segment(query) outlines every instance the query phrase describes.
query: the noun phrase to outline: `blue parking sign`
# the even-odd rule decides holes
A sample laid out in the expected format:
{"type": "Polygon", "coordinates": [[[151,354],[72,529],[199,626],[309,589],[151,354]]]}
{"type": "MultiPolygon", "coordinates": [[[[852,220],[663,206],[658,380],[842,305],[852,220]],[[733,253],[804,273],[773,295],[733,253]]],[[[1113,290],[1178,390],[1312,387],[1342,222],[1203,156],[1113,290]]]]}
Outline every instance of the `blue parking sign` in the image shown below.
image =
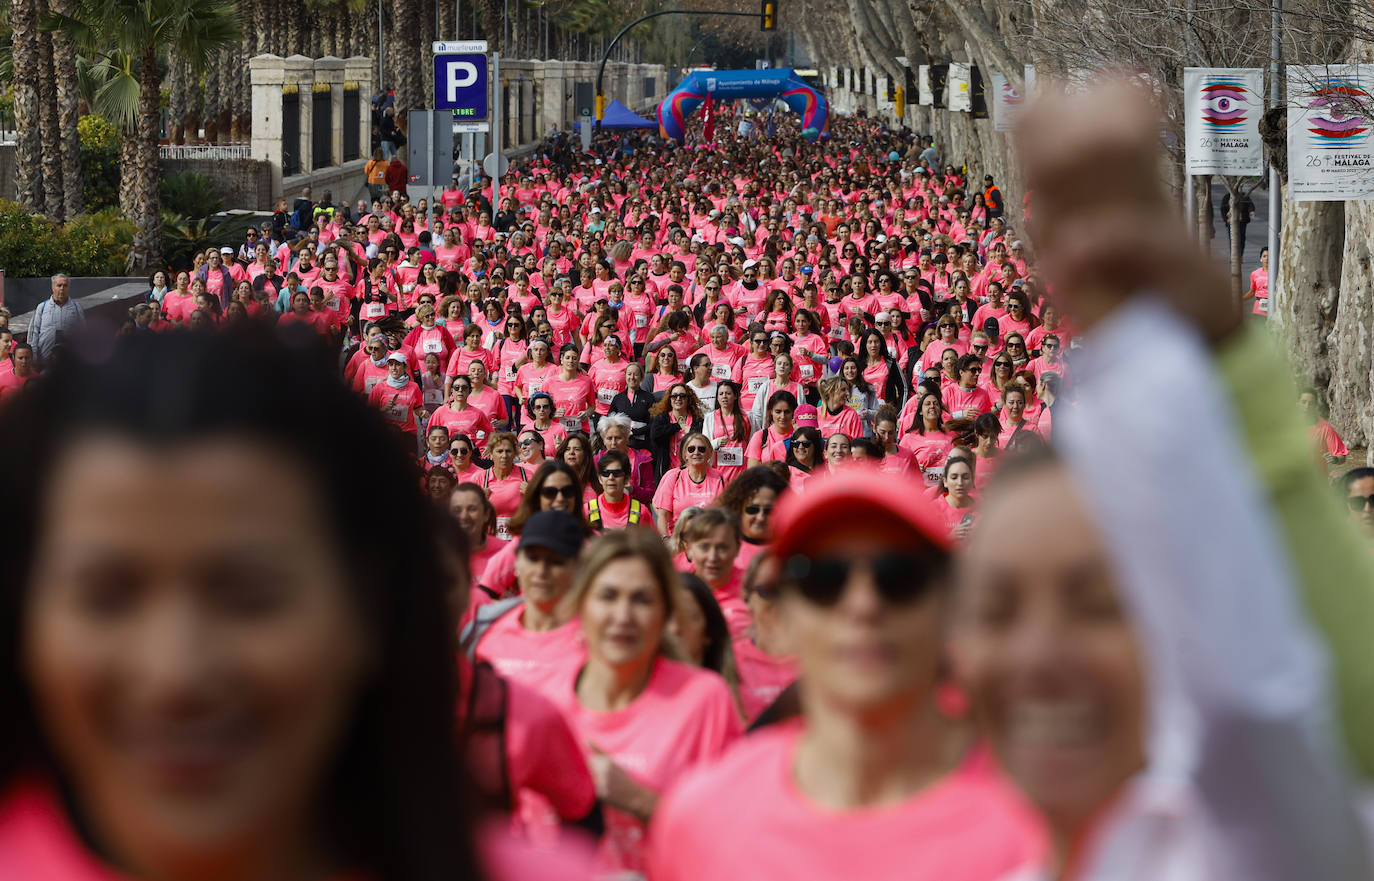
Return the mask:
{"type": "Polygon", "coordinates": [[[435,68],[435,109],[452,110],[455,120],[485,120],[488,113],[488,62],[486,54],[436,54],[434,58],[435,68]]]}

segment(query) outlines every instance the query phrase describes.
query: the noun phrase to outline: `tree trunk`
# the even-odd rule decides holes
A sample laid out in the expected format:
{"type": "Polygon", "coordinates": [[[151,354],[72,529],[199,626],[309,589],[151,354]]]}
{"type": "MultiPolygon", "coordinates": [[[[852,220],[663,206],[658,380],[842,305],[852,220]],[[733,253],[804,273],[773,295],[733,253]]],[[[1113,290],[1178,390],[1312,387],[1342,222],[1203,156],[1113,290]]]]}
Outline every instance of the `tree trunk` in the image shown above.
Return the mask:
{"type": "Polygon", "coordinates": [[[1221,179],[1229,194],[1229,211],[1227,219],[1229,234],[1228,242],[1229,268],[1233,298],[1238,308],[1243,294],[1242,279],[1244,274],[1242,260],[1244,245],[1244,232],[1247,224],[1242,221],[1244,213],[1242,207],[1243,198],[1238,181],[1235,177],[1222,175],[1221,179]]]}
{"type": "Polygon", "coordinates": [[[61,145],[62,141],[61,124],[57,103],[56,79],[52,64],[52,42],[49,34],[40,34],[39,44],[41,56],[38,63],[40,104],[39,119],[42,136],[42,171],[44,191],[44,212],[56,220],[66,220],[61,145]]]}
{"type": "MultiPolygon", "coordinates": [[[[80,110],[76,76],[76,53],[70,38],[65,32],[57,31],[51,35],[53,47],[53,65],[56,79],[61,145],[63,191],[66,217],[71,218],[83,213],[84,199],[78,123],[80,116],[80,110]]],[[[51,0],[50,7],[55,12],[66,14],[71,12],[71,0],[51,0]]]]}
{"type": "Polygon", "coordinates": [[[422,56],[419,47],[420,36],[419,5],[415,0],[390,0],[387,31],[385,35],[386,63],[390,86],[396,89],[395,102],[397,118],[402,120],[410,109],[423,106],[420,94],[422,79],[419,68],[422,56]]]}
{"type": "Polygon", "coordinates": [[[18,203],[33,211],[42,211],[45,203],[42,163],[43,141],[40,120],[39,70],[41,54],[37,23],[39,0],[12,0],[10,19],[12,34],[14,110],[17,133],[16,156],[16,187],[18,203]]]}
{"type": "Polygon", "coordinates": [[[480,5],[483,29],[483,38],[487,40],[492,51],[504,52],[506,48],[502,45],[503,31],[503,8],[501,0],[480,0],[480,5]]]}
{"type": "Polygon", "coordinates": [[[181,59],[172,59],[169,65],[167,82],[169,91],[168,100],[168,140],[170,144],[184,144],[184,134],[182,122],[186,108],[186,81],[187,65],[181,59]]]}
{"type": "Polygon", "coordinates": [[[202,114],[206,143],[217,145],[220,141],[220,114],[223,103],[223,91],[221,87],[221,79],[223,50],[216,50],[205,67],[205,82],[202,114]]]}
{"type": "Polygon", "coordinates": [[[153,47],[147,46],[140,60],[138,78],[140,86],[138,114],[135,133],[129,139],[132,143],[130,163],[123,167],[122,174],[131,178],[132,210],[126,212],[136,226],[127,268],[140,274],[148,272],[150,268],[163,264],[163,228],[161,213],[159,185],[161,173],[158,151],[159,107],[161,80],[153,47]]]}
{"type": "Polygon", "coordinates": [[[1327,390],[1331,380],[1331,361],[1328,345],[1336,320],[1340,296],[1341,262],[1344,250],[1346,202],[1290,202],[1285,197],[1277,278],[1271,274],[1271,313],[1284,330],[1283,336],[1291,362],[1300,383],[1327,390]]]}
{"type": "MultiPolygon", "coordinates": [[[[1370,439],[1370,421],[1374,414],[1371,404],[1371,377],[1374,373],[1374,357],[1370,354],[1374,341],[1374,272],[1371,268],[1374,246],[1367,234],[1345,236],[1341,268],[1340,296],[1334,328],[1330,336],[1332,372],[1328,393],[1330,420],[1349,446],[1367,446],[1370,439]]],[[[1365,201],[1346,202],[1345,229],[1364,231],[1374,222],[1374,207],[1365,201]]]]}
{"type": "Polygon", "coordinates": [[[458,24],[455,17],[456,9],[453,3],[446,0],[438,0],[439,22],[438,27],[439,31],[438,40],[455,40],[459,39],[457,30],[458,24]]]}
{"type": "Polygon", "coordinates": [[[1210,242],[1213,237],[1213,212],[1211,194],[1211,175],[1197,175],[1193,177],[1196,211],[1196,232],[1200,246],[1205,250],[1210,247],[1210,242]]]}

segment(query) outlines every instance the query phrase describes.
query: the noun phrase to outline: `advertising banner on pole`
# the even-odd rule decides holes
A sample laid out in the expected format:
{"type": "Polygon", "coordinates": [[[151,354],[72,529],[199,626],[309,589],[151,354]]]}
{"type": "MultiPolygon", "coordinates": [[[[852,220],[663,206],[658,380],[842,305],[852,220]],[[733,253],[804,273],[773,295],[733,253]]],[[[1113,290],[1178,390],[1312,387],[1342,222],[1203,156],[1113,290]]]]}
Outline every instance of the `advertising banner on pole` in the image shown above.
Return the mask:
{"type": "Polygon", "coordinates": [[[951,112],[969,112],[971,108],[971,74],[970,65],[959,63],[950,63],[948,73],[948,84],[949,92],[946,105],[951,112]]]}
{"type": "Polygon", "coordinates": [[[1024,104],[1024,95],[1013,86],[1003,74],[994,71],[991,75],[994,131],[1007,132],[1013,131],[1017,120],[1024,104]]]}
{"type": "Polygon", "coordinates": [[[931,84],[930,65],[918,65],[918,104],[921,106],[931,106],[933,103],[933,94],[931,84]]]}
{"type": "Polygon", "coordinates": [[[1264,111],[1262,69],[1214,68],[1184,68],[1185,159],[1187,174],[1261,175],[1264,169],[1263,149],[1258,123],[1264,111]]]}
{"type": "Polygon", "coordinates": [[[1287,79],[1289,198],[1295,201],[1336,201],[1374,199],[1374,126],[1371,121],[1374,110],[1374,65],[1337,65],[1289,66],[1287,79]]]}

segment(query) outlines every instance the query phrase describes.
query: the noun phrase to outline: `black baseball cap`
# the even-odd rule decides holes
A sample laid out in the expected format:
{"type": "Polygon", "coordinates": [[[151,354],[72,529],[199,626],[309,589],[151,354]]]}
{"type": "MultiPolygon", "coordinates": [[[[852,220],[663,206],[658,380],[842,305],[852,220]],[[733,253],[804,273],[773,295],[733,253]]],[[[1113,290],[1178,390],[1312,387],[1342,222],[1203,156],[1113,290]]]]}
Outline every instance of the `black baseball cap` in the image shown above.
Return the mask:
{"type": "Polygon", "coordinates": [[[574,558],[579,554],[584,538],[582,526],[576,518],[566,512],[557,510],[547,510],[534,513],[525,523],[521,533],[518,549],[533,547],[544,548],[566,558],[574,558]]]}

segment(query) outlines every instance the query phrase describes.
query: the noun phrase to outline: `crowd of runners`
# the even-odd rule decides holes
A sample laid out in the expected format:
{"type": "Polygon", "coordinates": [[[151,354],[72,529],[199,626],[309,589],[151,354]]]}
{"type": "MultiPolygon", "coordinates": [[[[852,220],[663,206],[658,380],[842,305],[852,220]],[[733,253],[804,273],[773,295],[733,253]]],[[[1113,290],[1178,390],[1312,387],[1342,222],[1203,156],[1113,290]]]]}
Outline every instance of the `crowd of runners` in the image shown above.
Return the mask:
{"type": "Polygon", "coordinates": [[[976,158],[863,117],[840,117],[814,142],[786,118],[735,128],[721,111],[712,141],[604,136],[589,155],[560,148],[516,165],[498,191],[446,189],[434,205],[396,193],[355,207],[317,204],[197,257],[191,270],[155,274],[114,355],[86,351],[76,331],[39,348],[11,343],[0,377],[0,468],[14,521],[3,533],[6,748],[0,752],[0,877],[73,879],[409,879],[599,877],[669,879],[1367,879],[1362,787],[1374,767],[1374,666],[1365,647],[1374,618],[1374,469],[1323,479],[1349,452],[1267,345],[1267,264],[1253,273],[1243,316],[1156,186],[1150,112],[1122,87],[1041,102],[1022,128],[1021,160],[1034,196],[1012,206],[976,158]]]}

